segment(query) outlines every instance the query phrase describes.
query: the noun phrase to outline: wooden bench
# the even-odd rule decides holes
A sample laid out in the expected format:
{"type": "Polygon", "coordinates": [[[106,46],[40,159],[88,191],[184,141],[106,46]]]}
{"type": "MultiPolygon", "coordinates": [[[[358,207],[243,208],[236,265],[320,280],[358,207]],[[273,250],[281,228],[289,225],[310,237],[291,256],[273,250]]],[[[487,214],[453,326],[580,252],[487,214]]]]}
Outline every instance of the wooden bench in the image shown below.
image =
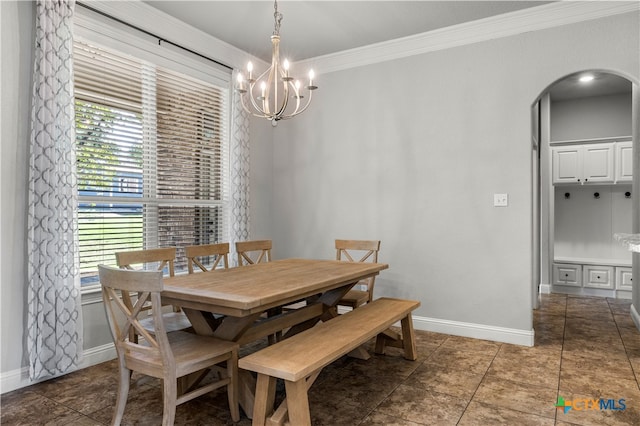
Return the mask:
{"type": "Polygon", "coordinates": [[[405,359],[413,360],[417,358],[411,312],[421,305],[419,301],[385,298],[380,298],[359,308],[330,320],[245,357],[239,359],[239,368],[258,372],[253,413],[253,425],[282,425],[289,417],[289,424],[297,426],[311,425],[307,391],[318,376],[322,368],[377,336],[375,352],[383,354],[386,346],[403,347],[405,359]],[[286,400],[274,411],[276,378],[285,379],[286,400]],[[395,333],[388,328],[398,321],[401,321],[402,334],[395,333]]]}

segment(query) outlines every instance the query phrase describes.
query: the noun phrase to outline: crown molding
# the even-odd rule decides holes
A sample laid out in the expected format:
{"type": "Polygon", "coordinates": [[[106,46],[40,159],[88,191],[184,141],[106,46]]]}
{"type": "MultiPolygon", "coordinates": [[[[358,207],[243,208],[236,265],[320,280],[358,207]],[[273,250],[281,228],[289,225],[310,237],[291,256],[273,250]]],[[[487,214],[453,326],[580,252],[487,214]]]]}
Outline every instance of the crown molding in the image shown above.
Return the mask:
{"type": "Polygon", "coordinates": [[[640,2],[634,1],[559,1],[552,3],[469,22],[411,36],[405,37],[296,62],[297,67],[307,68],[311,67],[319,74],[327,73],[388,61],[489,40],[591,20],[616,15],[640,11],[640,2]]]}
{"type": "Polygon", "coordinates": [[[243,68],[249,60],[266,68],[269,64],[258,58],[181,21],[176,18],[150,6],[139,0],[121,1],[97,0],[79,0],[75,11],[81,9],[83,4],[104,14],[159,36],[166,40],[184,47],[234,68],[243,68]]]}

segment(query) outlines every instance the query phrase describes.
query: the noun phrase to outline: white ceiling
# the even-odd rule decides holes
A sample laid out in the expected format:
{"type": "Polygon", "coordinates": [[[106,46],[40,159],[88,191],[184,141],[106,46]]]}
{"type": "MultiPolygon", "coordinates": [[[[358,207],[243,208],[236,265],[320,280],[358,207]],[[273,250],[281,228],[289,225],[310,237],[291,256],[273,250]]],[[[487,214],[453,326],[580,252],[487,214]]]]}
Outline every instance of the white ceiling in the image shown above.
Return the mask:
{"type": "MultiPolygon", "coordinates": [[[[293,62],[420,33],[545,4],[550,1],[399,1],[282,1],[278,1],[278,11],[283,14],[281,30],[281,57],[286,57],[293,62]]],[[[272,0],[254,1],[159,1],[147,0],[146,3],[248,53],[270,62],[271,50],[270,38],[274,28],[274,4],[272,0]]]]}
{"type": "Polygon", "coordinates": [[[550,96],[552,102],[562,101],[585,97],[609,95],[627,93],[631,93],[632,87],[632,83],[627,79],[613,74],[595,71],[591,72],[583,72],[568,76],[552,85],[549,89],[550,96]],[[580,82],[579,79],[583,74],[590,74],[594,76],[594,80],[587,83],[580,82]]]}

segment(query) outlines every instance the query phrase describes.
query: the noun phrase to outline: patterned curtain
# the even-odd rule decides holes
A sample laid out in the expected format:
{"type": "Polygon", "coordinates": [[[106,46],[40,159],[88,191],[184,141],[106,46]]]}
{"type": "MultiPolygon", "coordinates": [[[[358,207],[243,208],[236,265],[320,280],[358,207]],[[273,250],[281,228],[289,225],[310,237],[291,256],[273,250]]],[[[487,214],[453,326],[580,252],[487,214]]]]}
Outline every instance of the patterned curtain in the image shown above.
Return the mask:
{"type": "Polygon", "coordinates": [[[72,22],[75,0],[38,0],[37,4],[30,148],[28,239],[28,294],[27,347],[31,380],[58,375],[67,372],[77,365],[82,355],[82,326],[78,256],[77,195],[75,168],[75,131],[72,74],[72,22]]]}
{"type": "MultiPolygon", "coordinates": [[[[250,216],[249,205],[250,156],[249,135],[249,114],[243,109],[238,91],[232,90],[232,111],[230,161],[231,186],[230,190],[231,198],[231,217],[230,250],[235,252],[235,242],[249,240],[249,220],[250,216]]],[[[237,266],[237,257],[233,253],[231,262],[233,266],[237,266]]],[[[237,71],[234,71],[232,81],[236,81],[237,71]]]]}

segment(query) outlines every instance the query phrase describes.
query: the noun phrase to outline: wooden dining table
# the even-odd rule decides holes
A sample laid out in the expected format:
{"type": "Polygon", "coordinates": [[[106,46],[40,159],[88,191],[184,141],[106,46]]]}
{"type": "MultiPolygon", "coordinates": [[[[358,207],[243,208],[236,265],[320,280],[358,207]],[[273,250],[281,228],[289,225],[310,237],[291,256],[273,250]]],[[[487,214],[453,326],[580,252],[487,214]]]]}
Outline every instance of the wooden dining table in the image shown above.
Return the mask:
{"type": "MultiPolygon", "coordinates": [[[[164,278],[163,302],[181,307],[187,315],[196,333],[246,344],[277,333],[284,333],[283,339],[312,327],[320,321],[327,321],[337,315],[336,304],[358,281],[377,275],[383,270],[388,268],[387,264],[304,259],[283,259],[270,262],[200,273],[164,278]],[[286,306],[301,301],[297,309],[281,309],[286,306]]],[[[255,383],[249,374],[240,374],[240,404],[250,418],[253,411],[253,397],[255,383]]]]}

